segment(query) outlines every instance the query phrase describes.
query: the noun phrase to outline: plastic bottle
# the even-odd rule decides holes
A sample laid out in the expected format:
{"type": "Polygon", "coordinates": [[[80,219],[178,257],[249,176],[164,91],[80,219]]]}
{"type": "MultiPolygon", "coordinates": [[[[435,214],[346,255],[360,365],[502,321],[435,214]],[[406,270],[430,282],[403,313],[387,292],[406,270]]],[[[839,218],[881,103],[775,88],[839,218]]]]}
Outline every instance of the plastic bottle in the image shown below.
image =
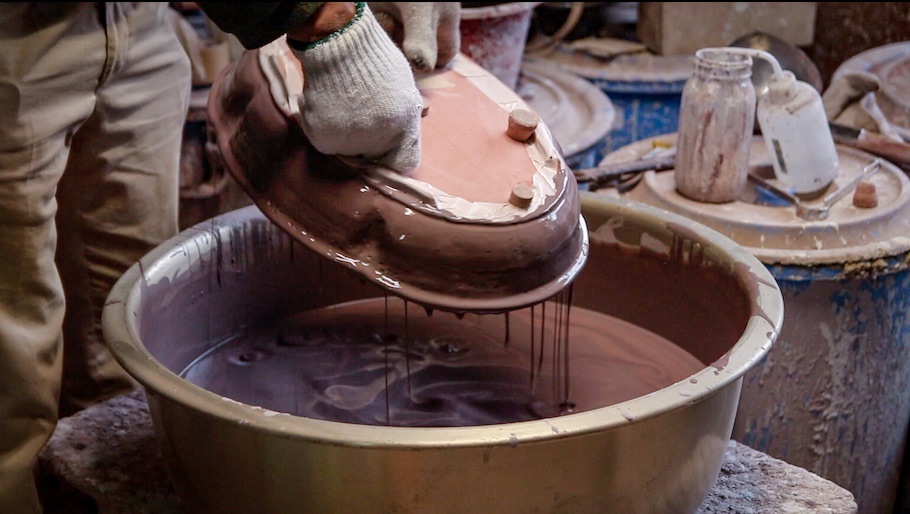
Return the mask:
{"type": "Polygon", "coordinates": [[[797,80],[791,71],[781,71],[770,76],[767,92],[758,100],[757,120],[771,157],[776,178],[790,187],[795,194],[810,196],[824,191],[836,177],[839,164],[837,152],[819,93],[808,83],[797,80]]]}

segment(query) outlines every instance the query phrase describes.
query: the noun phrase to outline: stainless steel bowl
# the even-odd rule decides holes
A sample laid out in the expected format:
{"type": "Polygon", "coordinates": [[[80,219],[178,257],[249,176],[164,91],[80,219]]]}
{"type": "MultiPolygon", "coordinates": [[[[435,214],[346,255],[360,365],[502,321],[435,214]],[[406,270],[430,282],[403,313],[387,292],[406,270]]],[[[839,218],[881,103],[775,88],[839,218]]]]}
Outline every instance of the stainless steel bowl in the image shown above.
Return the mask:
{"type": "MultiPolygon", "coordinates": [[[[820,72],[815,64],[802,49],[772,34],[756,31],[742,36],[733,41],[729,46],[736,47],[749,48],[766,51],[775,57],[783,69],[793,72],[797,79],[809,84],[821,94],[824,87],[820,72]]],[[[752,80],[757,96],[763,95],[769,89],[767,84],[774,71],[770,63],[762,59],[753,59],[752,80]]]]}
{"type": "Polygon", "coordinates": [[[486,426],[417,428],[358,425],[311,419],[277,413],[220,396],[189,383],[177,374],[193,360],[235,331],[307,308],[381,296],[386,293],[301,247],[252,206],[227,213],[185,231],[145,256],[117,282],[103,311],[105,337],[118,361],[146,388],[153,422],[176,486],[192,512],[323,513],[416,513],[561,512],[692,513],[713,487],[729,441],[743,377],[768,351],[783,324],[782,297],[775,281],[760,262],[725,237],[691,220],[645,205],[583,191],[581,209],[591,229],[591,256],[574,286],[574,304],[617,316],[672,340],[704,362],[704,368],[683,381],[626,402],[556,418],[486,426]]]}

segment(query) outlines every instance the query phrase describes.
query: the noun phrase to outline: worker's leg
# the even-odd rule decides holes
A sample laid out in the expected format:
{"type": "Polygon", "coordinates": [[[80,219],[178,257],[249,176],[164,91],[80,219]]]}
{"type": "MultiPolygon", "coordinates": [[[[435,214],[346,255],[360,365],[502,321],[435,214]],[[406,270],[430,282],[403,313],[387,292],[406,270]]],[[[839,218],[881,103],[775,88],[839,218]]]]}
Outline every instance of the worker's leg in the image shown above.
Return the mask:
{"type": "MultiPolygon", "coordinates": [[[[112,6],[105,17],[95,10],[100,4],[0,4],[0,114],[0,378],[0,512],[32,513],[41,512],[33,481],[32,465],[56,423],[62,361],[61,332],[64,316],[64,291],[54,261],[59,232],[55,227],[58,185],[67,163],[86,158],[115,163],[109,172],[117,177],[125,168],[140,176],[150,172],[133,167],[151,160],[116,157],[141,150],[169,153],[182,132],[182,113],[185,109],[189,70],[184,56],[173,52],[169,33],[140,42],[160,19],[162,4],[140,4],[134,12],[112,6]],[[124,118],[109,125],[89,118],[96,108],[96,89],[101,91],[102,112],[124,117],[131,101],[140,121],[135,131],[124,130],[124,118]],[[78,141],[97,142],[87,131],[97,129],[124,138],[108,146],[89,148],[70,159],[69,146],[78,141]],[[110,80],[117,69],[124,70],[125,82],[99,89],[101,80],[110,80]],[[136,75],[159,71],[166,76],[152,78],[142,86],[136,75]],[[141,126],[141,122],[163,125],[165,134],[154,134],[155,129],[141,126]],[[118,52],[121,43],[138,46],[136,52],[118,52]],[[143,105],[146,96],[159,98],[153,107],[143,105]],[[131,55],[149,60],[145,64],[130,60],[131,55]]],[[[92,266],[110,270],[128,261],[127,257],[114,264],[107,243],[118,235],[103,224],[129,225],[128,236],[145,246],[175,231],[176,178],[172,197],[169,188],[155,207],[149,198],[159,192],[136,190],[172,180],[158,178],[136,187],[138,179],[98,180],[104,191],[81,191],[89,199],[77,201],[81,209],[65,209],[70,215],[88,217],[74,226],[93,225],[98,219],[99,202],[108,194],[136,195],[136,205],[120,209],[125,219],[112,219],[112,212],[100,217],[101,228],[79,236],[84,261],[104,264],[92,266]],[[135,231],[149,226],[150,234],[136,238],[135,231]],[[143,215],[172,221],[135,220],[143,215]],[[105,234],[104,242],[92,239],[96,232],[105,234]]],[[[91,277],[85,282],[67,280],[67,284],[89,285],[96,294],[73,294],[74,302],[87,297],[99,304],[107,286],[91,283],[91,277]]],[[[165,176],[176,177],[176,153],[174,158],[163,158],[165,176]]],[[[77,336],[67,337],[66,347],[79,342],[77,336]]],[[[61,246],[69,232],[61,241],[60,255],[75,251],[61,246]]],[[[133,243],[116,243],[115,247],[134,247],[133,243]]],[[[74,225],[64,221],[65,231],[74,225]]]]}
{"type": "Polygon", "coordinates": [[[57,205],[54,195],[67,161],[70,138],[93,108],[95,87],[104,61],[105,39],[92,4],[57,9],[46,4],[10,3],[0,5],[0,137],[0,513],[41,513],[32,472],[38,453],[52,433],[56,422],[62,360],[61,331],[64,315],[64,293],[54,260],[57,235],[54,222],[57,205]]]}
{"type": "Polygon", "coordinates": [[[190,90],[191,73],[188,58],[165,17],[166,3],[137,3],[128,8],[109,3],[107,18],[108,37],[113,54],[110,67],[102,78],[93,115],[74,137],[72,153],[58,192],[60,210],[57,217],[60,241],[57,262],[62,275],[68,305],[64,325],[64,367],[60,409],[61,417],[132,389],[136,384],[112,357],[103,338],[100,317],[106,297],[116,280],[146,252],[177,233],[178,217],[179,158],[190,90]]]}

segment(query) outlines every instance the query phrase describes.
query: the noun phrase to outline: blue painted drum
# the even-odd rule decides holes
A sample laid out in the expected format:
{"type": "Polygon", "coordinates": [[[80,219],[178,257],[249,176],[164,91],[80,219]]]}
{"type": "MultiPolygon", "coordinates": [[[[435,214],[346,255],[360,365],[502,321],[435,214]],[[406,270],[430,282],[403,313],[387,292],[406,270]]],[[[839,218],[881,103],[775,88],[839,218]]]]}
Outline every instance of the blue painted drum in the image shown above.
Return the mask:
{"type": "Polygon", "coordinates": [[[607,135],[604,147],[606,153],[636,141],[663,134],[677,131],[682,91],[685,81],[656,82],[650,81],[626,81],[591,79],[593,84],[603,90],[614,103],[621,118],[616,128],[607,135]]]}
{"type": "Polygon", "coordinates": [[[595,158],[597,163],[607,154],[628,144],[651,137],[677,131],[682,91],[694,68],[694,56],[660,56],[647,53],[637,53],[617,56],[609,61],[582,53],[555,50],[542,54],[535,54],[535,58],[551,64],[583,78],[605,93],[613,104],[616,112],[613,128],[606,135],[595,158]]]}
{"type": "Polygon", "coordinates": [[[910,277],[910,252],[889,257],[830,266],[778,265],[766,266],[778,282],[784,297],[786,321],[774,351],[746,377],[734,437],[744,444],[810,470],[853,491],[860,512],[894,512],[910,414],[910,277]]]}
{"type": "MultiPolygon", "coordinates": [[[[718,205],[692,201],[675,192],[674,171],[645,173],[640,183],[625,196],[693,218],[731,238],[761,260],[778,282],[784,298],[785,319],[780,336],[766,358],[746,375],[733,433],[734,439],[775,457],[805,468],[852,491],[861,513],[893,512],[896,503],[910,417],[910,193],[910,178],[898,167],[884,160],[880,171],[867,180],[875,186],[877,206],[854,205],[851,194],[831,206],[828,216],[820,220],[801,219],[792,203],[766,201],[767,197],[752,181],[736,202],[718,205]]],[[[852,148],[838,145],[839,167],[835,182],[822,194],[829,195],[855,179],[877,157],[852,148]]],[[[774,179],[766,146],[758,135],[752,142],[749,171],[783,190],[787,188],[774,179]]],[[[644,140],[611,153],[602,162],[633,159],[651,149],[652,141],[644,140]]],[[[820,205],[824,199],[801,199],[800,204],[820,205]]],[[[672,134],[660,137],[662,144],[675,142],[672,134]]]]}

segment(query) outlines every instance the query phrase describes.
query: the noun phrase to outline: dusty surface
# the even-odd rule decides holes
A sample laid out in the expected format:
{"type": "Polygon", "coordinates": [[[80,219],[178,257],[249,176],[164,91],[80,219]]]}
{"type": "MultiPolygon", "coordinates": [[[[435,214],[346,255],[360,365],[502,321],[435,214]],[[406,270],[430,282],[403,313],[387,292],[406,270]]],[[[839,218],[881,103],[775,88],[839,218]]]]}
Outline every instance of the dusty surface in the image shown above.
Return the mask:
{"type": "Polygon", "coordinates": [[[857,512],[857,506],[851,493],[831,482],[802,468],[790,465],[731,440],[717,481],[710,495],[696,514],[727,513],[749,514],[766,513],[786,514],[793,513],[815,513],[836,514],[857,512]]]}
{"type": "Polygon", "coordinates": [[[98,512],[108,514],[164,514],[185,512],[174,490],[157,443],[143,390],[115,398],[60,421],[52,438],[38,458],[47,492],[45,514],[78,514],[98,512]]]}
{"type": "MultiPolygon", "coordinates": [[[[122,514],[184,514],[186,510],[176,495],[157,445],[143,392],[137,391],[131,394],[112,399],[61,421],[39,460],[44,473],[47,506],[46,514],[122,514]]],[[[718,479],[711,493],[696,514],[732,513],[747,514],[780,514],[795,513],[852,514],[856,512],[856,504],[850,492],[814,474],[731,441],[718,479]]]]}

